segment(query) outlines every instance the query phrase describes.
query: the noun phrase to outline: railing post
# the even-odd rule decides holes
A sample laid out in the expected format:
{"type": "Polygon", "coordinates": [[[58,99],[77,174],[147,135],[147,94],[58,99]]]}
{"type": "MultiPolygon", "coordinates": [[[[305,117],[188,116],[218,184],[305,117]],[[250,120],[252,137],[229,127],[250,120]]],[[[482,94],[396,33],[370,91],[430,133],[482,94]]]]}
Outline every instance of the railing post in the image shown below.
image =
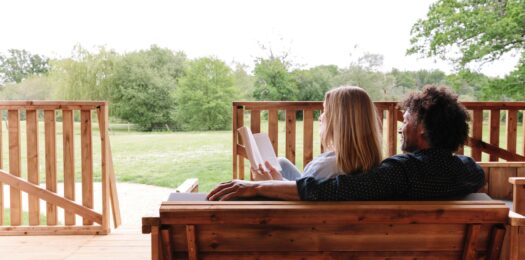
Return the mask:
{"type": "Polygon", "coordinates": [[[397,116],[396,105],[394,104],[390,104],[389,107],[387,115],[387,122],[388,126],[387,130],[388,142],[388,155],[391,156],[397,153],[397,116]]]}
{"type": "Polygon", "coordinates": [[[102,181],[102,226],[105,231],[108,232],[110,231],[109,220],[109,190],[109,161],[108,157],[109,153],[109,143],[107,139],[108,137],[108,116],[107,103],[106,103],[98,108],[98,115],[100,134],[101,141],[102,181]]]}
{"type": "MultiPolygon", "coordinates": [[[[19,177],[21,176],[21,158],[20,135],[20,113],[18,109],[8,110],[8,118],[9,152],[9,170],[12,175],[19,177]]],[[[21,193],[19,189],[12,186],[10,188],[10,214],[11,226],[17,226],[21,225],[22,219],[22,206],[21,193]]]]}

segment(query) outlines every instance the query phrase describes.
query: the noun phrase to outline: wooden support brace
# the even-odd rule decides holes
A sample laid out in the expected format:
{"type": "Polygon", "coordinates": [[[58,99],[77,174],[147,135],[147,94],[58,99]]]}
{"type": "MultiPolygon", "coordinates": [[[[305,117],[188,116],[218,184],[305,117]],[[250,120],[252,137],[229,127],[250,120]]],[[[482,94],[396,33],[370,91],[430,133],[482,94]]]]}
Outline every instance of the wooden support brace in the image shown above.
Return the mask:
{"type": "Polygon", "coordinates": [[[186,225],[187,247],[188,245],[188,257],[190,260],[194,260],[198,259],[197,250],[196,238],[195,229],[195,225],[186,225]]]}
{"type": "Polygon", "coordinates": [[[472,260],[476,259],[476,243],[481,229],[481,225],[477,224],[472,224],[467,226],[467,230],[462,260],[472,260]]]}
{"type": "Polygon", "coordinates": [[[488,257],[487,259],[493,260],[497,260],[500,259],[500,255],[505,234],[506,230],[504,226],[495,225],[493,228],[491,236],[491,241],[488,243],[492,246],[489,248],[488,257]]]}
{"type": "Polygon", "coordinates": [[[68,210],[72,213],[77,214],[85,218],[100,224],[102,224],[102,215],[96,212],[91,209],[84,207],[68,199],[64,198],[37,185],[30,183],[19,177],[10,174],[0,169],[0,181],[9,185],[14,188],[28,193],[46,201],[53,203],[53,204],[68,210]]]}
{"type": "Polygon", "coordinates": [[[163,259],[170,260],[172,259],[172,251],[170,235],[170,229],[168,228],[166,229],[162,229],[160,230],[162,243],[162,250],[163,259]]]}

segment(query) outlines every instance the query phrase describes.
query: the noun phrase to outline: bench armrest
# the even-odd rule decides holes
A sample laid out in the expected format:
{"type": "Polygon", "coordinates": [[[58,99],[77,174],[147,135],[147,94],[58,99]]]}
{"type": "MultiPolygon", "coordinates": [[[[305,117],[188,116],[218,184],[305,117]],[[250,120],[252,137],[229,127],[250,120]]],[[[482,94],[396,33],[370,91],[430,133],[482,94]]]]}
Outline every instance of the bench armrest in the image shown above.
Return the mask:
{"type": "Polygon", "coordinates": [[[198,192],[198,179],[196,178],[190,178],[192,179],[187,179],[180,185],[176,188],[175,192],[182,193],[194,192],[198,192]]]}
{"type": "Polygon", "coordinates": [[[142,233],[145,234],[150,234],[151,232],[152,226],[160,226],[160,220],[159,216],[146,216],[142,218],[142,233]]]}
{"type": "Polygon", "coordinates": [[[509,178],[509,182],[514,185],[513,186],[513,211],[521,215],[525,215],[525,177],[512,177],[514,178],[509,178]]]}

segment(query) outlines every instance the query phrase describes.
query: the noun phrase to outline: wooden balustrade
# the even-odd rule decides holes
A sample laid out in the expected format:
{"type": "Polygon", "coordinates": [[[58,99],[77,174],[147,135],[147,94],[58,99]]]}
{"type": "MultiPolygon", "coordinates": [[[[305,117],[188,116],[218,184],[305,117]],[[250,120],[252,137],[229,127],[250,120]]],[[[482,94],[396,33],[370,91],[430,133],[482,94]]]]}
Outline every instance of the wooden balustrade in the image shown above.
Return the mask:
{"type": "Polygon", "coordinates": [[[121,221],[108,133],[108,102],[36,101],[0,101],[0,111],[7,111],[7,133],[9,166],[5,168],[3,164],[4,153],[2,146],[3,133],[0,122],[0,187],[0,235],[95,234],[106,234],[110,232],[110,202],[112,207],[115,227],[119,226],[121,221]],[[94,210],[94,160],[101,165],[101,213],[94,210]],[[94,158],[93,144],[96,138],[93,133],[92,118],[95,112],[97,116],[100,145],[100,158],[94,158]],[[9,226],[3,222],[4,203],[3,184],[10,185],[9,226]],[[28,193],[28,225],[22,225],[22,191],[28,193]],[[22,177],[22,148],[24,143],[21,138],[25,135],[27,172],[27,179],[22,177]],[[81,181],[82,199],[75,198],[75,184],[81,181]],[[57,194],[59,176],[63,178],[64,196],[57,194]],[[80,136],[80,157],[75,157],[76,146],[75,135],[80,136]],[[64,223],[59,223],[57,207],[64,208],[64,223]],[[63,157],[62,167],[56,164],[60,153],[63,157]],[[79,116],[80,128],[76,130],[75,116],[79,116]],[[47,202],[45,209],[40,207],[40,199],[47,202]],[[42,154],[39,148],[42,136],[44,144],[42,154]],[[57,150],[57,141],[61,141],[62,152],[57,150]],[[77,223],[76,215],[83,217],[82,223],[77,223]],[[41,215],[46,216],[46,223],[40,223],[41,215]],[[81,172],[81,178],[75,178],[75,172],[81,172]],[[25,132],[21,127],[24,123],[23,115],[25,115],[25,132]],[[44,169],[45,174],[40,174],[39,168],[44,169]],[[43,134],[38,130],[43,124],[43,134]],[[45,183],[45,188],[39,186],[41,182],[45,183]],[[40,180],[40,176],[45,176],[45,181],[40,180]],[[81,170],[75,170],[77,164],[81,170]],[[63,138],[56,138],[61,134],[63,138]],[[57,116],[62,119],[57,121],[57,116]]]}
{"type": "MultiPolygon", "coordinates": [[[[296,112],[303,111],[303,146],[301,151],[303,156],[302,161],[304,167],[314,156],[314,123],[313,112],[322,110],[322,101],[256,101],[254,102],[233,102],[233,178],[244,179],[244,163],[245,153],[244,148],[236,131],[239,127],[244,126],[244,122],[249,120],[252,132],[256,133],[261,132],[261,113],[267,114],[268,125],[267,132],[273,145],[274,149],[279,156],[284,156],[294,163],[299,150],[296,143],[296,112]],[[285,151],[279,151],[279,126],[278,116],[280,111],[285,112],[285,151]]],[[[471,114],[470,133],[466,146],[470,148],[470,155],[477,161],[483,161],[483,153],[487,154],[488,161],[504,160],[509,161],[525,161],[525,115],[525,102],[462,102],[471,114]],[[500,137],[501,129],[505,129],[505,143],[500,137]],[[518,131],[518,121],[521,113],[521,131],[518,131]],[[488,137],[484,138],[484,125],[488,132],[488,137]],[[502,117],[506,119],[502,124],[502,117]]],[[[401,152],[398,149],[398,136],[397,131],[403,119],[402,111],[398,109],[396,102],[375,102],[376,107],[382,124],[383,134],[386,135],[384,147],[386,148],[385,157],[401,152]]],[[[466,150],[462,148],[457,152],[461,154],[466,150]]]]}

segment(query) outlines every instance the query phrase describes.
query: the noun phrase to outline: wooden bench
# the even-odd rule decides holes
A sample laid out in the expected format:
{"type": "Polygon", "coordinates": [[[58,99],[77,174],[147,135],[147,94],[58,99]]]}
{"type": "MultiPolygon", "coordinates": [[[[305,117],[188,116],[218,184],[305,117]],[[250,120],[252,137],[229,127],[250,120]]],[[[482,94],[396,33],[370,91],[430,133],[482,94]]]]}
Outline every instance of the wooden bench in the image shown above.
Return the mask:
{"type": "Polygon", "coordinates": [[[442,201],[385,201],[363,202],[302,202],[280,201],[244,201],[222,202],[196,201],[164,201],[160,208],[160,217],[143,218],[143,232],[152,234],[152,259],[290,259],[331,258],[346,259],[352,258],[382,259],[393,257],[397,259],[499,259],[500,251],[505,232],[509,209],[503,202],[489,199],[485,194],[473,194],[466,200],[442,201]]]}
{"type": "MultiPolygon", "coordinates": [[[[525,102],[465,102],[472,115],[472,135],[468,139],[471,155],[475,160],[480,161],[483,153],[489,154],[489,161],[505,160],[522,162],[491,162],[481,163],[486,173],[486,186],[479,192],[488,193],[490,197],[507,201],[479,200],[437,201],[315,202],[250,201],[242,202],[168,201],[163,203],[157,216],[143,218],[143,233],[151,234],[152,250],[152,259],[186,258],[193,259],[272,259],[276,258],[401,259],[525,259],[525,146],[524,142],[518,143],[517,114],[525,112],[525,102]],[[506,116],[506,141],[505,148],[500,147],[500,114],[506,116]],[[482,138],[482,124],[490,125],[490,141],[484,142],[482,138]],[[490,122],[482,122],[487,117],[490,122]],[[518,155],[518,149],[524,152],[518,155]]],[[[314,114],[322,109],[322,102],[233,102],[233,179],[244,179],[245,157],[244,147],[235,130],[246,122],[253,132],[268,132],[276,153],[285,156],[294,163],[298,157],[305,166],[314,156],[316,145],[314,130],[314,114]],[[297,126],[296,117],[299,110],[302,114],[303,140],[296,139],[297,126]],[[279,136],[279,114],[285,111],[284,135],[279,136]],[[268,125],[264,126],[261,119],[267,116],[268,125]]],[[[397,154],[397,128],[402,116],[395,102],[374,102],[384,123],[382,127],[385,138],[385,155],[397,154]]],[[[187,182],[179,188],[180,192],[196,190],[195,180],[187,182]]]]}

